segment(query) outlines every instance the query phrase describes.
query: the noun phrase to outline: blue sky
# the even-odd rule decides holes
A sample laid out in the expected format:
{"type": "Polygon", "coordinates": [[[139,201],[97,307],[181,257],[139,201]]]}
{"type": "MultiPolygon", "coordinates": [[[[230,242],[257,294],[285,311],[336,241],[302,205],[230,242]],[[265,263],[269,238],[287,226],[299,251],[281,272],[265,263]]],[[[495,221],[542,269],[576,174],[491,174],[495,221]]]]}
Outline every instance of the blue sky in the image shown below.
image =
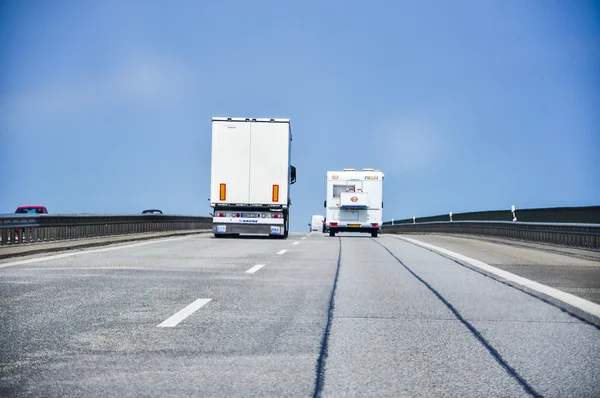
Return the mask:
{"type": "Polygon", "coordinates": [[[210,171],[210,116],[274,117],[291,118],[294,136],[293,163],[298,169],[298,183],[292,187],[292,229],[305,231],[311,215],[323,213],[326,170],[373,167],[385,171],[384,199],[386,220],[479,210],[600,204],[600,3],[583,1],[523,0],[442,2],[438,1],[219,1],[2,1],[0,11],[0,213],[11,212],[20,204],[44,204],[53,213],[137,213],[148,207],[176,214],[208,215],[210,171]]]}

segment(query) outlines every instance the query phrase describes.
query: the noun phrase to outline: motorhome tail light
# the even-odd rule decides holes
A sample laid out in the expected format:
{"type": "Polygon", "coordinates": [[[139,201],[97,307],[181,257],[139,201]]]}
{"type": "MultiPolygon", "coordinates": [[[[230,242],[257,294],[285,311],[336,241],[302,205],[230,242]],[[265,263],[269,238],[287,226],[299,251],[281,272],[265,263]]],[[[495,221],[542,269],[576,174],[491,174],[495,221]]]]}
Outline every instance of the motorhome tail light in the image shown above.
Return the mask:
{"type": "Polygon", "coordinates": [[[279,200],[279,185],[273,185],[272,190],[272,201],[274,202],[278,202],[279,200]]]}
{"type": "Polygon", "coordinates": [[[225,201],[226,199],[226,184],[222,183],[220,185],[220,192],[219,197],[221,201],[225,201]]]}
{"type": "Polygon", "coordinates": [[[282,214],[280,213],[273,213],[272,216],[272,218],[282,218],[282,214]]]}
{"type": "Polygon", "coordinates": [[[371,226],[374,227],[378,227],[378,223],[371,223],[371,226]]]}
{"type": "Polygon", "coordinates": [[[335,227],[339,225],[338,224],[337,222],[331,222],[330,225],[331,226],[335,227]]]}

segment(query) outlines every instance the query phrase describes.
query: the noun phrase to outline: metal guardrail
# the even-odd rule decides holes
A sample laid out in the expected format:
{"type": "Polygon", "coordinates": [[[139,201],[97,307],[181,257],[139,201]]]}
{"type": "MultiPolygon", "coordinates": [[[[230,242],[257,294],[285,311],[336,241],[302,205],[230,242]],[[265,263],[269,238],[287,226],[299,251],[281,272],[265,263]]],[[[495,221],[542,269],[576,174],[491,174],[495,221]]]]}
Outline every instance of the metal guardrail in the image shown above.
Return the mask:
{"type": "Polygon", "coordinates": [[[480,221],[454,221],[452,222],[433,222],[414,224],[386,225],[382,226],[382,233],[400,234],[423,233],[441,233],[499,237],[524,241],[550,244],[587,249],[600,250],[600,224],[551,223],[480,221]]]}
{"type": "Polygon", "coordinates": [[[450,216],[451,213],[441,215],[425,217],[418,217],[407,219],[397,219],[393,221],[387,221],[383,223],[384,226],[389,225],[453,221],[513,221],[514,217],[520,222],[572,223],[600,224],[600,206],[581,206],[579,207],[562,207],[546,208],[512,209],[486,211],[459,213],[455,213],[450,216]]]}
{"type": "Polygon", "coordinates": [[[30,244],[68,240],[131,234],[191,230],[207,230],[212,228],[212,218],[206,217],[159,215],[45,215],[36,215],[16,214],[8,216],[0,216],[0,246],[20,244],[30,244]]]}

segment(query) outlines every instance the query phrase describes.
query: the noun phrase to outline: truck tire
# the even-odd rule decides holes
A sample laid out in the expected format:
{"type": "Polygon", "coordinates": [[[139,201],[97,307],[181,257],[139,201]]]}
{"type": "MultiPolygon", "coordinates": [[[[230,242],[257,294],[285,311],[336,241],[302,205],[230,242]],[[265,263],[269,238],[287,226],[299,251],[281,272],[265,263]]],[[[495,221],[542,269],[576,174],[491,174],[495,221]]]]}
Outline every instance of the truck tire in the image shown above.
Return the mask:
{"type": "Polygon", "coordinates": [[[287,212],[285,213],[284,214],[284,226],[285,230],[282,239],[287,239],[289,234],[289,213],[287,212]]]}
{"type": "Polygon", "coordinates": [[[375,232],[371,232],[371,237],[376,238],[378,236],[378,232],[376,230],[375,232]]]}
{"type": "Polygon", "coordinates": [[[330,238],[331,237],[335,237],[335,232],[331,231],[329,233],[330,238]]]}

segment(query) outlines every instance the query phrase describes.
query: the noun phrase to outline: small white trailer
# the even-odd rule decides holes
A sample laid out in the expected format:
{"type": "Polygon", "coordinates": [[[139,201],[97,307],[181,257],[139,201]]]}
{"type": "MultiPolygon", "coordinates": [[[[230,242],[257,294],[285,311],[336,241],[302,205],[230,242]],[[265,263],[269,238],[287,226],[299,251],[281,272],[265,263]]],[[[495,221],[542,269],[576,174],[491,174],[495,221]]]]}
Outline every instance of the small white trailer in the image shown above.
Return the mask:
{"type": "Polygon", "coordinates": [[[382,187],[385,174],[381,170],[369,169],[363,169],[359,171],[352,169],[343,169],[343,171],[327,171],[327,199],[324,204],[326,208],[326,223],[330,236],[334,236],[338,232],[368,232],[373,237],[377,237],[382,225],[383,197],[382,187]]]}
{"type": "Polygon", "coordinates": [[[310,228],[310,232],[323,232],[324,228],[323,224],[324,222],[324,216],[320,215],[313,215],[311,219],[310,228]]]}

